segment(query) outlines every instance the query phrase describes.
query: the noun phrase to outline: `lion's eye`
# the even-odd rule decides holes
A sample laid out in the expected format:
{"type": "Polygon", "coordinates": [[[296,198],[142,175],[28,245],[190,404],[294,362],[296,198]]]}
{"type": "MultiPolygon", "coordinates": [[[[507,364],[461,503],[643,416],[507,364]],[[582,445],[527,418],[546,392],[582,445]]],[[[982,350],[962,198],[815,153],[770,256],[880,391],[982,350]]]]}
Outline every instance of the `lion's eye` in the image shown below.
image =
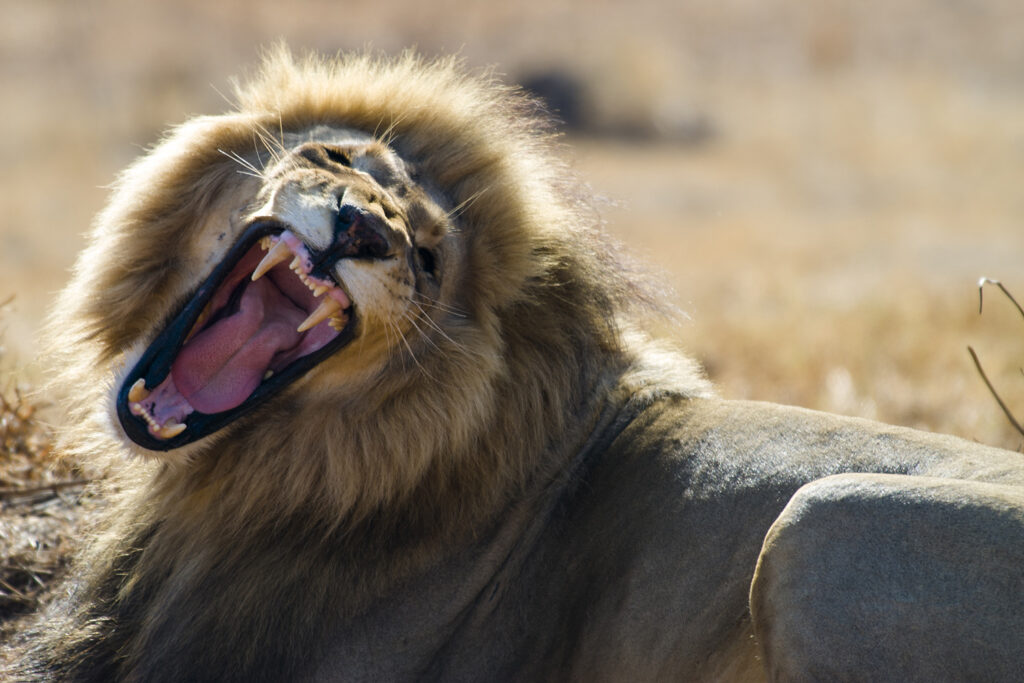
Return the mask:
{"type": "Polygon", "coordinates": [[[346,166],[351,166],[351,161],[348,155],[339,149],[330,147],[326,147],[326,151],[327,157],[334,162],[346,166]]]}
{"type": "Polygon", "coordinates": [[[433,253],[429,250],[420,246],[416,251],[416,255],[417,263],[421,271],[426,273],[436,278],[436,261],[433,253]]]}

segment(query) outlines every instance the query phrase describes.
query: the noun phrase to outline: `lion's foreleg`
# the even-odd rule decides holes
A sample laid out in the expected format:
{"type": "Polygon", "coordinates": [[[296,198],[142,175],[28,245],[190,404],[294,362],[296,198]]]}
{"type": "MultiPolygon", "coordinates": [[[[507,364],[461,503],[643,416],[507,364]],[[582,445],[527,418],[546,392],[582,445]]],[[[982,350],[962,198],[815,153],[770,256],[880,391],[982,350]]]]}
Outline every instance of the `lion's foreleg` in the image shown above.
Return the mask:
{"type": "Polygon", "coordinates": [[[848,475],[819,479],[798,491],[767,534],[752,586],[751,601],[754,625],[771,679],[791,681],[859,681],[1020,680],[1024,666],[1024,490],[1017,487],[965,481],[885,475],[848,475]]]}

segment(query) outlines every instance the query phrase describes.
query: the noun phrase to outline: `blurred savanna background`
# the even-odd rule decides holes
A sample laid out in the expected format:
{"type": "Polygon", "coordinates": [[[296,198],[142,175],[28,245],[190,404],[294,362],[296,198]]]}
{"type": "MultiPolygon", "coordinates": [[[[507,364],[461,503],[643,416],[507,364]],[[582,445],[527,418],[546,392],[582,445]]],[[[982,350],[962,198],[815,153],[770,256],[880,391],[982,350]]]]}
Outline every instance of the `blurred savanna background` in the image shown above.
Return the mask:
{"type": "Polygon", "coordinates": [[[501,78],[536,91],[562,119],[563,154],[594,193],[607,228],[628,250],[656,269],[669,297],[687,314],[680,325],[663,331],[701,360],[723,396],[796,404],[954,434],[1018,450],[1023,439],[1003,417],[965,350],[971,344],[1009,405],[1024,413],[1024,320],[998,289],[986,289],[985,311],[979,316],[977,282],[982,275],[1000,279],[1024,301],[1024,15],[1019,0],[633,0],[528,0],[512,3],[454,1],[178,0],[174,3],[118,0],[0,0],[0,90],[4,123],[0,137],[0,302],[10,299],[0,312],[0,389],[4,397],[0,478],[0,553],[8,559],[0,580],[0,600],[31,596],[50,574],[32,547],[63,556],[53,537],[33,536],[12,521],[71,495],[81,471],[38,472],[33,455],[46,451],[47,425],[60,417],[38,390],[46,364],[35,355],[44,313],[61,286],[117,171],[155,142],[168,125],[230,108],[230,78],[252,69],[262,48],[281,38],[297,50],[339,51],[368,48],[390,54],[412,46],[427,55],[459,53],[471,69],[494,68],[501,78]]]}

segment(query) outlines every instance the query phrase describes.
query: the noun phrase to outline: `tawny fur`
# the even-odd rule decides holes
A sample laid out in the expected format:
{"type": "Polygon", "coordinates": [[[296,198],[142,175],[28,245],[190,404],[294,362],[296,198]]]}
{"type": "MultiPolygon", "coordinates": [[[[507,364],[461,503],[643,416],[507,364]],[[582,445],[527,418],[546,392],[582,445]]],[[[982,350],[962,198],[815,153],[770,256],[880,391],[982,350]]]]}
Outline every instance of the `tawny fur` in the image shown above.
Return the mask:
{"type": "MultiPolygon", "coordinates": [[[[224,565],[246,573],[244,584],[196,621],[243,613],[257,631],[283,622],[302,643],[307,615],[332,608],[340,615],[358,611],[382,591],[442,554],[449,544],[471,539],[536,482],[556,477],[578,444],[562,442],[567,434],[580,440],[602,406],[595,399],[630,371],[638,388],[653,378],[678,377],[673,393],[707,394],[707,386],[689,361],[639,362],[636,349],[648,343],[627,329],[653,299],[624,273],[610,247],[592,228],[593,217],[565,168],[533,103],[488,77],[467,76],[456,59],[428,62],[410,53],[392,60],[357,54],[340,60],[295,59],[281,47],[271,52],[257,77],[237,87],[237,111],[185,122],[121,175],[53,316],[50,332],[63,370],[55,383],[67,397],[68,422],[60,444],[72,456],[109,462],[114,508],[80,562],[81,613],[67,615],[57,643],[43,641],[74,673],[117,648],[116,670],[130,677],[138,660],[174,627],[159,622],[159,602],[180,600],[186,587],[165,582],[166,573],[217,574],[224,565]],[[413,169],[420,185],[442,203],[459,241],[449,255],[442,301],[426,314],[430,317],[387,352],[371,372],[346,372],[346,348],[264,408],[197,445],[157,458],[125,442],[111,414],[110,397],[126,368],[225,246],[217,240],[260,185],[231,156],[261,169],[288,137],[325,124],[377,135],[413,169]],[[259,553],[263,536],[286,529],[297,538],[287,572],[245,572],[246,554],[259,553]],[[269,600],[289,579],[306,583],[306,601],[281,610],[269,600]],[[331,553],[358,555],[359,560],[317,571],[322,539],[332,539],[331,553]],[[96,646],[109,611],[120,613],[119,637],[96,646]]],[[[260,658],[236,642],[233,656],[244,666],[260,658]]],[[[354,344],[366,358],[372,340],[354,344]]]]}

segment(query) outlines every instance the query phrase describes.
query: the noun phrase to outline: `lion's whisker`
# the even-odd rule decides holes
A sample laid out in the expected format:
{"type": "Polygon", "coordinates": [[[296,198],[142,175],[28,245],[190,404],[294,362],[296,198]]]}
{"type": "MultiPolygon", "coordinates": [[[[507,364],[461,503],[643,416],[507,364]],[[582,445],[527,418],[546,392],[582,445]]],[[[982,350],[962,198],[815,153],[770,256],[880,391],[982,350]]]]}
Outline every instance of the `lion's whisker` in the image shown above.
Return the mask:
{"type": "Polygon", "coordinates": [[[253,133],[257,136],[270,157],[273,163],[277,164],[282,160],[285,150],[283,129],[282,127],[280,140],[276,139],[263,124],[255,123],[253,129],[253,133]]]}
{"type": "Polygon", "coordinates": [[[391,118],[390,122],[383,132],[378,134],[379,127],[380,123],[378,123],[378,128],[374,130],[373,136],[379,140],[384,144],[390,146],[395,139],[397,126],[406,118],[407,114],[403,113],[391,118]]]}
{"type": "Polygon", "coordinates": [[[392,326],[399,339],[405,347],[408,353],[408,356],[419,369],[424,376],[433,381],[434,379],[426,369],[420,362],[408,341],[404,333],[395,321],[388,321],[388,326],[392,326]]]}
{"type": "MultiPolygon", "coordinates": [[[[453,339],[429,316],[415,300],[409,300],[415,306],[418,312],[418,317],[426,323],[446,340],[462,351],[466,350],[464,346],[453,339]]],[[[434,343],[430,340],[433,345],[440,350],[434,343]]]]}
{"type": "MultiPolygon", "coordinates": [[[[433,348],[440,352],[442,350],[437,344],[417,323],[417,318],[421,317],[412,312],[407,311],[403,314],[403,318],[408,321],[410,325],[414,327],[422,339],[433,348]]],[[[428,323],[433,323],[427,318],[420,318],[428,323]]],[[[440,334],[441,334],[447,338],[442,331],[438,330],[440,334]]]]}
{"type": "Polygon", "coordinates": [[[253,147],[256,154],[256,157],[260,164],[261,169],[264,173],[266,170],[266,165],[263,159],[263,155],[260,153],[259,146],[259,137],[256,131],[257,130],[253,130],[252,137],[253,147]]]}
{"type": "Polygon", "coordinates": [[[424,294],[417,292],[413,292],[413,299],[423,303],[427,306],[460,318],[465,318],[469,315],[459,307],[452,306],[431,298],[424,294]]]}
{"type": "Polygon", "coordinates": [[[244,175],[249,175],[258,178],[264,178],[264,174],[250,162],[246,159],[240,156],[237,152],[231,151],[227,151],[218,148],[217,151],[226,157],[239,164],[246,170],[238,172],[244,175]]]}
{"type": "Polygon", "coordinates": [[[480,197],[489,192],[489,188],[485,188],[476,192],[466,199],[461,202],[449,211],[446,214],[447,218],[452,219],[457,218],[464,210],[477,201],[480,197]]]}
{"type": "Polygon", "coordinates": [[[279,142],[279,149],[283,154],[285,150],[284,139],[283,120],[280,111],[278,111],[279,142]]]}

